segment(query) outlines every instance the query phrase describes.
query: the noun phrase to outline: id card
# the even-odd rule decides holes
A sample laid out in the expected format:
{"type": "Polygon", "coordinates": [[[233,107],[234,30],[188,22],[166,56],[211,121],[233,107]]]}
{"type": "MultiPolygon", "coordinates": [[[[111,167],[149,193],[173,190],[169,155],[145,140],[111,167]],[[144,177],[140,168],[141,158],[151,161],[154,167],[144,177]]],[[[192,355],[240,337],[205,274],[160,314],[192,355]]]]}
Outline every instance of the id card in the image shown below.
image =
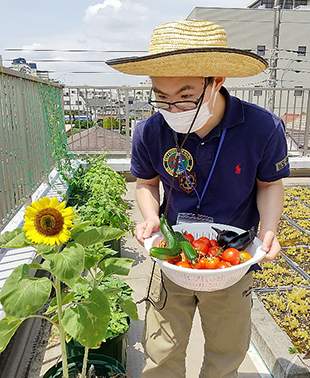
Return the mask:
{"type": "Polygon", "coordinates": [[[215,220],[211,217],[206,215],[201,214],[187,213],[179,213],[177,217],[177,219],[176,224],[187,223],[200,222],[204,222],[213,223],[214,221],[215,220]]]}

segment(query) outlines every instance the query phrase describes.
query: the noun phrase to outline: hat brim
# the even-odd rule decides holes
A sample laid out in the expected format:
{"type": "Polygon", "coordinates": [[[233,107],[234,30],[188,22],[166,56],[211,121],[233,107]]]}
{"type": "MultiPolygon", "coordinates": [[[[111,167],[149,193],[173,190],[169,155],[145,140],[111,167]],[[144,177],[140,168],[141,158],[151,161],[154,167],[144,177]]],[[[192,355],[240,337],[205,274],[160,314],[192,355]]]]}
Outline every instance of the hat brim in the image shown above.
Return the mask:
{"type": "Polygon", "coordinates": [[[195,77],[206,76],[239,77],[246,77],[255,75],[260,73],[266,69],[268,65],[267,61],[263,58],[249,51],[222,47],[205,47],[203,48],[197,48],[177,50],[137,57],[128,57],[113,59],[106,61],[109,66],[123,73],[134,75],[169,77],[185,77],[190,76],[195,77]]]}

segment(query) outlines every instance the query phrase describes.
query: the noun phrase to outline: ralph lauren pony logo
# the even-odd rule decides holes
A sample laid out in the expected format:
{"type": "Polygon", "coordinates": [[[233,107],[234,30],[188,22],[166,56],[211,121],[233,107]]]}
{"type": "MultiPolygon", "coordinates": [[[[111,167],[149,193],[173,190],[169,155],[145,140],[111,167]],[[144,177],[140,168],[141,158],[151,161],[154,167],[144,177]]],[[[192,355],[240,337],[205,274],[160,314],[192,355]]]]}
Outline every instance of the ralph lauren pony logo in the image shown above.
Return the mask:
{"type": "Polygon", "coordinates": [[[239,175],[241,172],[241,164],[239,163],[235,168],[235,174],[239,175]]]}

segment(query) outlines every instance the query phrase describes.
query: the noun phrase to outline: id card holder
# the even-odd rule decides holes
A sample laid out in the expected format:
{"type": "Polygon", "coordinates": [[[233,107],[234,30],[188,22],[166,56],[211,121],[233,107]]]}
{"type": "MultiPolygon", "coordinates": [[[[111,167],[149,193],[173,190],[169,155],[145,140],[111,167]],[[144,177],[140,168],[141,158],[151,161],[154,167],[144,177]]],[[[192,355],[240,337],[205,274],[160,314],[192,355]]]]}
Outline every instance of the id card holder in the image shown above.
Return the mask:
{"type": "Polygon", "coordinates": [[[176,225],[177,224],[185,223],[204,222],[213,223],[214,221],[215,220],[211,217],[206,215],[201,214],[187,213],[179,213],[177,217],[176,225]]]}

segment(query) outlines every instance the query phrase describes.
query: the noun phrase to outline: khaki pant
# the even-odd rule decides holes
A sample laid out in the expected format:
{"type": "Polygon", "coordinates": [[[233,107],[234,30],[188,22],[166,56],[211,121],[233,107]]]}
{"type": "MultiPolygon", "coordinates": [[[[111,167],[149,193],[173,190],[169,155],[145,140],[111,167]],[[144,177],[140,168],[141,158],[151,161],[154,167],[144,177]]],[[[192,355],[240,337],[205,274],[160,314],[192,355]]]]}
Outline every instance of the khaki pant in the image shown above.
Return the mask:
{"type": "MultiPolygon", "coordinates": [[[[251,303],[252,273],[248,273],[241,280],[231,287],[226,289],[212,292],[195,292],[176,285],[163,274],[164,287],[167,291],[167,301],[165,306],[162,310],[158,310],[148,302],[147,303],[143,345],[145,353],[145,364],[141,378],[185,378],[185,365],[186,349],[189,339],[195,310],[197,305],[200,314],[205,341],[204,348],[204,359],[199,378],[236,378],[238,368],[244,359],[249,346],[251,327],[250,315],[251,309],[251,303]]],[[[165,293],[162,289],[160,269],[156,267],[150,292],[151,297],[158,307],[163,306],[165,293]]]]}

